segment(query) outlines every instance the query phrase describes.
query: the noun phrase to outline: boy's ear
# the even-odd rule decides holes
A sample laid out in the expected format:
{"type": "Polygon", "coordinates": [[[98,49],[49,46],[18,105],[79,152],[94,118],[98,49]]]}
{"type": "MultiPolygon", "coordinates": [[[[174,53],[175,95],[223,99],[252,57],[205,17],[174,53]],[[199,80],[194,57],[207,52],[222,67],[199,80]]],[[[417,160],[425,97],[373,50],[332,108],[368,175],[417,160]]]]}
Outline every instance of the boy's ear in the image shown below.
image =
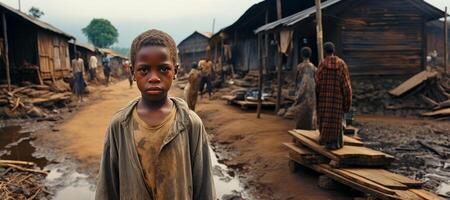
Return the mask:
{"type": "Polygon", "coordinates": [[[176,79],[179,67],[179,64],[178,64],[176,65],[175,66],[174,71],[174,75],[173,79],[175,80],[176,79]]]}

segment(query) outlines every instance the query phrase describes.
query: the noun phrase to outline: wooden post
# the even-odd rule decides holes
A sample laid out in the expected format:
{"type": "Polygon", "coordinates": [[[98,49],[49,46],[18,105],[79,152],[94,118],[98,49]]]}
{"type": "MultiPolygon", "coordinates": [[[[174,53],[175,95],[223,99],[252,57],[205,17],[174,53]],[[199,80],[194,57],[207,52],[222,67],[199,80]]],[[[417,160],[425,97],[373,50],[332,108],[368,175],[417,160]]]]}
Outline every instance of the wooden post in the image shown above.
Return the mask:
{"type": "Polygon", "coordinates": [[[323,39],[322,20],[322,16],[321,5],[321,1],[319,0],[315,0],[316,4],[316,26],[317,40],[318,58],[319,64],[323,59],[323,39]]]}
{"type": "MultiPolygon", "coordinates": [[[[268,61],[267,62],[268,54],[268,36],[267,32],[264,32],[264,48],[263,50],[262,43],[261,38],[259,38],[263,35],[259,34],[258,34],[259,54],[261,56],[259,74],[259,79],[260,83],[259,88],[259,94],[261,94],[262,95],[258,97],[257,117],[258,118],[260,118],[260,115],[262,106],[262,102],[263,82],[263,68],[262,70],[263,66],[265,71],[266,69],[266,74],[268,74],[268,69],[267,65],[268,61]]],[[[268,24],[268,10],[266,7],[265,16],[265,24],[268,24]]]]}
{"type": "Polygon", "coordinates": [[[448,16],[447,7],[445,7],[444,30],[444,66],[445,72],[447,75],[448,69],[448,16]]]}
{"type": "Polygon", "coordinates": [[[263,89],[262,91],[263,77],[263,59],[261,44],[261,33],[258,33],[258,38],[257,42],[258,54],[259,66],[259,70],[258,89],[258,97],[257,114],[257,118],[261,118],[260,117],[262,102],[262,95],[263,89]]]}
{"type": "Polygon", "coordinates": [[[5,55],[6,73],[8,87],[8,91],[11,91],[11,82],[10,71],[9,54],[8,38],[7,31],[7,25],[6,16],[4,12],[2,15],[2,18],[3,28],[5,51],[5,55]]]}
{"type": "MultiPolygon", "coordinates": [[[[278,112],[280,110],[281,106],[281,97],[282,91],[281,93],[282,83],[282,60],[283,56],[281,52],[278,52],[279,56],[278,56],[279,58],[277,68],[277,91],[276,112],[278,112]]],[[[277,8],[277,16],[278,20],[282,18],[282,11],[281,4],[281,0],[277,0],[277,4],[276,2],[277,8]]],[[[278,33],[278,47],[280,47],[280,36],[278,33]]],[[[281,50],[280,48],[279,50],[281,50]]]]}

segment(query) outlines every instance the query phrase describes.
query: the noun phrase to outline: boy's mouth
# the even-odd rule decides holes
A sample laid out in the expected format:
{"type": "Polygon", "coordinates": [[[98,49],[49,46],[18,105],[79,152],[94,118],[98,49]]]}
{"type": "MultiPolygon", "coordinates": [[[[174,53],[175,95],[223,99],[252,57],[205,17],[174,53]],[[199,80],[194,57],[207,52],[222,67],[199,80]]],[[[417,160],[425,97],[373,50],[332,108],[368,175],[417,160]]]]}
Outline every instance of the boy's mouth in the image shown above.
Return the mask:
{"type": "Polygon", "coordinates": [[[145,92],[145,93],[150,94],[159,94],[163,92],[162,88],[156,87],[150,87],[146,89],[145,92]]]}

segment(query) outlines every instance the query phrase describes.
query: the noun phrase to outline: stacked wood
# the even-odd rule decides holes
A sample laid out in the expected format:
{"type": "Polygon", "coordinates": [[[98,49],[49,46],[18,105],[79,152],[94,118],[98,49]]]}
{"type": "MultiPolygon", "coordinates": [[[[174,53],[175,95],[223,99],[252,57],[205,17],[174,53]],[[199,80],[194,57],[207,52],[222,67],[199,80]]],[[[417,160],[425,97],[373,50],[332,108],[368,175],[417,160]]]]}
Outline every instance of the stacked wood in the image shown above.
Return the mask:
{"type": "Polygon", "coordinates": [[[44,183],[47,172],[35,169],[36,164],[29,162],[9,160],[0,160],[0,199],[14,199],[23,200],[40,199],[47,198],[51,193],[47,191],[47,189],[44,183]]]}
{"type": "Polygon", "coordinates": [[[318,131],[293,130],[288,133],[293,136],[295,142],[283,144],[289,149],[289,167],[294,172],[299,169],[298,164],[325,175],[334,180],[377,199],[410,199],[419,200],[444,199],[422,189],[423,182],[390,172],[384,169],[394,158],[388,154],[364,147],[364,143],[352,137],[344,136],[344,148],[336,150],[329,150],[318,144],[319,135],[318,131]]]}
{"type": "Polygon", "coordinates": [[[47,114],[41,109],[47,108],[51,108],[56,104],[54,103],[63,102],[65,103],[71,100],[71,92],[67,92],[67,90],[62,83],[50,86],[44,85],[30,85],[21,87],[13,86],[11,91],[7,91],[7,87],[0,85],[0,105],[2,109],[0,109],[0,116],[5,116],[9,118],[32,117],[43,117],[47,114]]]}

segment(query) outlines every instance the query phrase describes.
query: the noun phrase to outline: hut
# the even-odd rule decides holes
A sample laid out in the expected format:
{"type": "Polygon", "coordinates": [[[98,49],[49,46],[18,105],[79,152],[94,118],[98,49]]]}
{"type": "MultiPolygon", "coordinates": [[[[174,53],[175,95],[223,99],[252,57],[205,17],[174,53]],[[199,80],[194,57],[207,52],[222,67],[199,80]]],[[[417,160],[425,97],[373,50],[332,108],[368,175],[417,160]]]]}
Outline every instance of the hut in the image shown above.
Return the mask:
{"type": "MultiPolygon", "coordinates": [[[[418,72],[424,69],[427,52],[427,40],[426,23],[444,16],[444,12],[421,0],[399,0],[395,1],[385,0],[369,0],[365,1],[347,0],[329,0],[322,3],[324,41],[331,41],[336,44],[337,55],[344,58],[348,65],[352,76],[363,75],[403,75],[407,76],[418,72]]],[[[309,46],[314,50],[313,63],[318,64],[316,37],[315,14],[316,10],[315,5],[287,17],[265,25],[255,30],[255,34],[266,32],[277,34],[282,33],[287,33],[292,36],[289,42],[293,46],[285,53],[294,58],[298,57],[298,49],[304,46],[309,46]]],[[[290,64],[295,66],[297,61],[290,64]]]]}
{"type": "MultiPolygon", "coordinates": [[[[216,63],[230,64],[236,73],[240,73],[244,74],[249,71],[258,69],[259,65],[258,56],[258,48],[257,35],[254,34],[254,30],[263,25],[277,20],[277,11],[276,0],[265,0],[250,7],[239,19],[229,26],[222,29],[211,37],[210,42],[211,55],[216,63]]],[[[293,0],[284,0],[279,2],[281,3],[281,17],[286,17],[305,9],[314,5],[314,0],[307,0],[303,1],[293,0]]],[[[270,50],[274,51],[277,49],[273,46],[270,50]]],[[[270,58],[271,63],[275,63],[274,59],[270,58]]],[[[269,64],[270,67],[274,68],[274,64],[269,64]]]]}
{"type": "MultiPolygon", "coordinates": [[[[426,26],[427,38],[427,47],[428,52],[426,53],[430,54],[432,51],[436,50],[437,54],[438,55],[436,64],[440,66],[443,66],[444,56],[444,22],[440,20],[436,20],[434,21],[428,22],[426,26]]],[[[450,47],[447,47],[447,52],[450,52],[450,47]]],[[[448,35],[448,41],[450,41],[450,35],[448,35]]]]}
{"type": "Polygon", "coordinates": [[[207,49],[208,49],[209,40],[212,34],[208,32],[207,33],[203,33],[196,31],[190,35],[179,43],[177,47],[178,47],[179,55],[180,62],[179,63],[181,68],[185,72],[189,72],[191,68],[191,63],[196,62],[197,64],[199,60],[209,57],[207,49]]]}
{"type": "Polygon", "coordinates": [[[82,60],[83,59],[85,67],[85,70],[87,70],[89,65],[89,61],[91,56],[97,56],[99,53],[93,45],[89,44],[80,43],[80,42],[69,41],[69,46],[70,60],[74,59],[76,56],[76,51],[80,52],[81,56],[82,60]]]}
{"type": "Polygon", "coordinates": [[[75,38],[49,24],[25,14],[0,2],[0,41],[1,53],[0,80],[10,82],[31,81],[42,84],[44,80],[53,80],[62,78],[70,73],[70,67],[68,41],[75,38]]]}
{"type": "MultiPolygon", "coordinates": [[[[116,77],[120,77],[122,76],[124,72],[123,67],[123,62],[128,59],[127,57],[122,55],[115,51],[111,49],[105,48],[99,48],[98,51],[99,53],[100,51],[101,55],[108,55],[106,56],[110,57],[110,61],[111,75],[115,76],[116,77]]],[[[97,59],[99,60],[99,64],[101,65],[102,58],[101,56],[97,59]]]]}

